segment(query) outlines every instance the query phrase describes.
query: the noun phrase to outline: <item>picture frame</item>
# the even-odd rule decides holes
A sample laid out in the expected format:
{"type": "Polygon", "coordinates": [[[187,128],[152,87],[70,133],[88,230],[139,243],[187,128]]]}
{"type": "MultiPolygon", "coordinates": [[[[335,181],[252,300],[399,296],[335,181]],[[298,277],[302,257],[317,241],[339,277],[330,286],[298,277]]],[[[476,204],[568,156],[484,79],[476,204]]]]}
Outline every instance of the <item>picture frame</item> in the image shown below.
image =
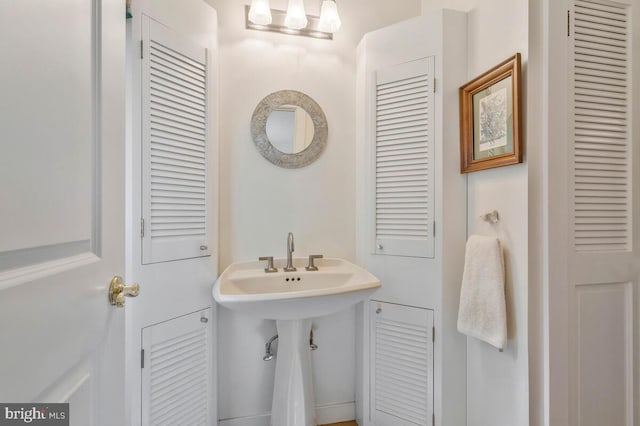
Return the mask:
{"type": "Polygon", "coordinates": [[[519,163],[523,162],[521,107],[521,54],[516,54],[459,88],[460,104],[460,142],[461,174],[519,163]]]}

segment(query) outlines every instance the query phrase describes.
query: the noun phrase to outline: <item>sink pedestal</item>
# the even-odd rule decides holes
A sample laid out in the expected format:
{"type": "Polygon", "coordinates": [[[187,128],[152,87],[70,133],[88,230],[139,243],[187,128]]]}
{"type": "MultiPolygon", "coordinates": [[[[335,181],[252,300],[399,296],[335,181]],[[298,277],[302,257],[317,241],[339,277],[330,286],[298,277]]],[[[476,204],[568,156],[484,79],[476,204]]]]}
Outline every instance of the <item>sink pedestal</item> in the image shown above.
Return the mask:
{"type": "Polygon", "coordinates": [[[271,418],[271,426],[316,426],[315,419],[315,402],[312,379],[311,362],[311,355],[309,345],[309,339],[312,322],[310,318],[300,320],[277,320],[278,342],[278,351],[276,359],[276,365],[271,418]]]}

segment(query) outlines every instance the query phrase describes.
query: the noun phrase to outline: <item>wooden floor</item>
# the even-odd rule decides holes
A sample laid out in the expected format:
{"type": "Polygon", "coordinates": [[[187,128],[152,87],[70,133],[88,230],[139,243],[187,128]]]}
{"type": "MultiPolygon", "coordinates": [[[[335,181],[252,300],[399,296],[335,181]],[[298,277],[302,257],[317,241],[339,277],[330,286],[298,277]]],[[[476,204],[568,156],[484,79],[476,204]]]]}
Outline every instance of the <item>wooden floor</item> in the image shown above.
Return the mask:
{"type": "Polygon", "coordinates": [[[320,425],[323,426],[358,426],[357,422],[354,420],[355,421],[350,421],[337,423],[325,425],[320,425]]]}

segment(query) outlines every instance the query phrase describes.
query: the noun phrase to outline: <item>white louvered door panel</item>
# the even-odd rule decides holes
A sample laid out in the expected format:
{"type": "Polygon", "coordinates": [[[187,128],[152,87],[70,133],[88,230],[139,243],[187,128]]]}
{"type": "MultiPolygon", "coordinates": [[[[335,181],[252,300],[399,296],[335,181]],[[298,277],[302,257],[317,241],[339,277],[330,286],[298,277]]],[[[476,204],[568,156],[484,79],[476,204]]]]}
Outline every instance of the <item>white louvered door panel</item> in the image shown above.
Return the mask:
{"type": "Polygon", "coordinates": [[[206,50],[151,19],[144,16],[143,25],[142,125],[143,157],[143,220],[142,227],[143,247],[142,255],[144,264],[190,258],[208,255],[207,204],[207,172],[208,128],[207,71],[206,50]]]}
{"type": "Polygon", "coordinates": [[[211,309],[190,314],[142,329],[142,346],[143,350],[142,389],[142,426],[207,425],[213,424],[209,417],[210,405],[216,398],[211,393],[211,371],[213,364],[211,338],[212,317],[211,309]]]}
{"type": "Polygon", "coordinates": [[[380,302],[371,301],[371,417],[375,426],[389,426],[432,425],[433,416],[433,310],[431,310],[380,302]]]}
{"type": "Polygon", "coordinates": [[[583,0],[576,0],[574,12],[574,69],[573,76],[574,120],[573,125],[574,147],[574,241],[576,252],[629,251],[631,242],[632,219],[631,210],[631,172],[630,99],[629,48],[630,37],[626,7],[583,0]]]}
{"type": "Polygon", "coordinates": [[[375,141],[375,212],[376,254],[424,257],[433,257],[434,249],[433,229],[434,221],[434,58],[430,57],[377,71],[375,77],[374,137],[375,141]]]}
{"type": "MultiPolygon", "coordinates": [[[[569,216],[573,238],[564,254],[560,248],[554,254],[567,257],[567,288],[557,294],[568,299],[567,312],[556,312],[554,316],[559,329],[564,330],[563,316],[567,318],[566,336],[567,346],[555,345],[554,358],[567,365],[569,423],[582,426],[631,426],[637,424],[637,399],[639,359],[637,350],[638,326],[638,246],[632,237],[639,230],[632,220],[637,213],[638,165],[639,157],[631,136],[638,131],[631,127],[639,122],[632,112],[638,108],[633,102],[638,99],[638,70],[632,70],[631,52],[637,49],[638,37],[632,37],[632,18],[638,19],[638,1],[572,0],[570,35],[567,39],[569,56],[567,63],[570,86],[567,94],[571,110],[568,116],[570,158],[567,165],[574,171],[569,176],[569,216]]],[[[556,277],[566,277],[556,266],[556,277]]],[[[565,333],[561,331],[554,336],[556,340],[565,333]]]]}

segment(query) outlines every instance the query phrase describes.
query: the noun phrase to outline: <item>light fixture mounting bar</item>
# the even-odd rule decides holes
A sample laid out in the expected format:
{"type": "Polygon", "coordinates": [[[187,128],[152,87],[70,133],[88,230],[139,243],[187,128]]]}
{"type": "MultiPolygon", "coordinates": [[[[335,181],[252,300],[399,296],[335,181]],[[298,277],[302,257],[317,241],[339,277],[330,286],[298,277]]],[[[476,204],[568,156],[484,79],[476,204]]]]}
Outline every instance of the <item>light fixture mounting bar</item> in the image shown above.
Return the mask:
{"type": "Polygon", "coordinates": [[[245,27],[252,30],[278,32],[289,35],[312,37],[313,38],[332,40],[333,38],[333,34],[328,32],[320,31],[318,27],[320,19],[316,16],[311,15],[307,15],[308,23],[307,27],[299,30],[294,30],[285,26],[284,22],[286,15],[286,11],[271,9],[272,19],[272,23],[268,25],[258,25],[251,22],[248,17],[250,6],[246,4],[245,9],[245,27]]]}

